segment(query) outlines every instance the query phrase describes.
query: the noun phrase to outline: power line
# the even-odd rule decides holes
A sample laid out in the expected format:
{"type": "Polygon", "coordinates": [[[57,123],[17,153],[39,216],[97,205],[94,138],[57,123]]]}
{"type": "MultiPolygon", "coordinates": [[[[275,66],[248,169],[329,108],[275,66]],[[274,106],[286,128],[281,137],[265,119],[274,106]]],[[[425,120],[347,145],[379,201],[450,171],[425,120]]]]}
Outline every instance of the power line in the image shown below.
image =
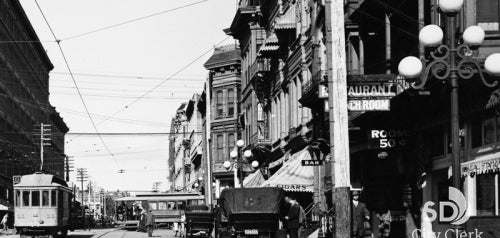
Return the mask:
{"type": "MultiPolygon", "coordinates": [[[[103,133],[99,133],[99,135],[104,136],[161,136],[176,135],[180,135],[179,133],[163,132],[113,132],[105,133],[107,132],[103,133]]],[[[88,136],[93,136],[97,135],[97,133],[85,132],[69,132],[65,134],[67,135],[88,136]]],[[[192,132],[187,132],[186,134],[194,133],[195,134],[201,134],[204,132],[200,131],[196,131],[192,132]]]]}
{"type": "MultiPolygon", "coordinates": [[[[115,98],[120,98],[139,99],[147,99],[166,100],[189,100],[189,98],[185,97],[148,97],[138,96],[120,95],[100,94],[90,94],[82,93],[81,95],[92,97],[96,97],[115,98]]],[[[72,96],[79,95],[81,94],[70,93],[64,92],[54,91],[50,93],[52,94],[59,95],[72,96]]]]}
{"type": "MultiPolygon", "coordinates": [[[[125,79],[146,80],[164,80],[164,77],[156,76],[131,75],[117,74],[92,73],[78,72],[73,74],[75,75],[93,78],[99,77],[100,78],[115,78],[125,79]]],[[[172,79],[170,80],[189,81],[205,81],[202,76],[198,78],[194,77],[189,77],[187,78],[178,78],[172,79]]],[[[70,73],[64,72],[58,72],[54,71],[50,73],[52,74],[61,75],[67,75],[70,73]]]]}
{"type": "Polygon", "coordinates": [[[140,96],[133,100],[122,108],[117,111],[109,116],[100,123],[103,123],[113,118],[120,113],[125,110],[129,108],[129,107],[148,95],[150,93],[160,87],[169,80],[177,75],[182,72],[200,59],[209,53],[212,52],[215,47],[221,44],[231,37],[229,36],[224,39],[216,44],[208,50],[204,52],[186,65],[177,71],[172,75],[161,82],[140,96]]]}
{"type": "Polygon", "coordinates": [[[146,19],[155,16],[163,14],[195,5],[205,2],[209,1],[207,0],[203,0],[196,2],[192,3],[178,7],[162,11],[152,14],[137,18],[126,21],[119,23],[103,27],[90,31],[78,34],[65,38],[64,39],[64,40],[68,40],[80,37],[98,32],[106,30],[120,26],[134,22],[146,19]]]}
{"type": "Polygon", "coordinates": [[[50,31],[52,35],[56,41],[59,49],[64,60],[65,64],[78,93],[85,110],[87,114],[96,133],[100,139],[103,145],[106,149],[107,151],[115,161],[116,164],[116,160],[114,157],[112,152],[110,151],[102,137],[99,134],[99,132],[95,123],[90,113],[83,97],[81,94],[80,90],[76,81],[73,75],[67,59],[65,55],[61,45],[60,46],[60,41],[56,36],[43,11],[40,6],[37,0],[35,0],[35,2],[42,16],[50,31]]]}

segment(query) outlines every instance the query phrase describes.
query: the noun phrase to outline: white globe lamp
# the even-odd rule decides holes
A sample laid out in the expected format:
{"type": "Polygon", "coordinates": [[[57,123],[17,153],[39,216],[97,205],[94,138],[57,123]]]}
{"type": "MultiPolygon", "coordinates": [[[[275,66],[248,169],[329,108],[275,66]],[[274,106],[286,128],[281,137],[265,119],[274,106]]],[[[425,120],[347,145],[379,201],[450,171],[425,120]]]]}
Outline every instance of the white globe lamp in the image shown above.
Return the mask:
{"type": "Polygon", "coordinates": [[[496,76],[500,76],[500,53],[494,53],[486,58],[484,65],[485,70],[489,75],[496,76]]]}
{"type": "Polygon", "coordinates": [[[244,146],[244,141],[242,140],[238,140],[236,143],[237,146],[241,148],[242,147],[244,146]]]}
{"type": "Polygon", "coordinates": [[[238,152],[235,150],[234,150],[230,152],[230,156],[233,160],[234,159],[238,157],[238,152]]]}
{"type": "Polygon", "coordinates": [[[423,68],[422,62],[416,57],[412,56],[407,56],[409,57],[406,57],[399,63],[398,68],[399,73],[404,77],[409,79],[413,78],[417,78],[421,73],[423,68]]]}
{"type": "Polygon", "coordinates": [[[245,150],[243,155],[245,158],[249,158],[252,157],[252,152],[250,150],[246,150],[246,152],[245,150]]]}
{"type": "Polygon", "coordinates": [[[203,181],[203,177],[201,176],[199,177],[198,178],[199,181],[203,181]]]}
{"type": "Polygon", "coordinates": [[[441,44],[443,39],[443,31],[439,26],[432,24],[426,26],[422,28],[419,34],[419,40],[422,45],[426,47],[433,47],[437,46],[441,44]]]}
{"type": "Polygon", "coordinates": [[[464,1],[462,0],[439,0],[439,6],[442,11],[446,13],[455,13],[459,12],[463,5],[464,1]]]}
{"type": "Polygon", "coordinates": [[[257,168],[259,166],[259,162],[257,161],[253,161],[251,164],[253,168],[257,168]]]}
{"type": "Polygon", "coordinates": [[[223,166],[225,169],[229,169],[231,166],[231,162],[229,161],[225,161],[223,164],[223,166]]]}
{"type": "Polygon", "coordinates": [[[478,46],[482,44],[485,37],[485,32],[481,27],[477,26],[471,26],[467,27],[463,34],[463,37],[464,43],[470,46],[478,46]]]}

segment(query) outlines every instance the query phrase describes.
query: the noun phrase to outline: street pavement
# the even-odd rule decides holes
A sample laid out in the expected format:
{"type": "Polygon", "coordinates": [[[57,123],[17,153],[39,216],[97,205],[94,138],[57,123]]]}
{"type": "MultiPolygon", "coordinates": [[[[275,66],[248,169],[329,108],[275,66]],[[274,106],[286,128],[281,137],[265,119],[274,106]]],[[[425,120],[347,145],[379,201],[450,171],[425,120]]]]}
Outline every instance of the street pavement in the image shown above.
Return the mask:
{"type": "MultiPolygon", "coordinates": [[[[147,238],[148,234],[145,232],[140,232],[128,230],[125,230],[117,228],[110,228],[106,229],[93,229],[89,231],[80,230],[76,230],[73,232],[69,232],[68,237],[73,238],[147,238]]],[[[153,232],[153,237],[174,237],[174,233],[170,230],[164,229],[158,229],[153,232]]],[[[0,238],[19,238],[19,235],[15,234],[15,230],[9,230],[8,234],[7,232],[0,233],[0,238]]]]}

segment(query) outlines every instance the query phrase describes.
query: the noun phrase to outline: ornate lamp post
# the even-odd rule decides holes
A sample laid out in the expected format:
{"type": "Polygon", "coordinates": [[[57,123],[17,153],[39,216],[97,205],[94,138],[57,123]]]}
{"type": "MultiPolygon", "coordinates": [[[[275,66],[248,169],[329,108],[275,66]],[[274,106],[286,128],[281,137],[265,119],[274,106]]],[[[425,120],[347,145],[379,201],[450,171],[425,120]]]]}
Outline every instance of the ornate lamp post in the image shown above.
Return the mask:
{"type": "MultiPolygon", "coordinates": [[[[250,150],[247,150],[242,153],[242,149],[244,145],[245,144],[243,140],[238,140],[236,143],[237,149],[230,152],[230,156],[233,161],[233,163],[230,162],[232,161],[226,161],[223,163],[223,167],[228,170],[232,167],[235,174],[234,175],[234,183],[235,181],[234,187],[237,187],[238,170],[239,168],[239,173],[240,187],[243,188],[243,164],[248,163],[247,159],[252,157],[252,154],[250,150]]],[[[256,168],[260,165],[258,161],[254,161],[251,163],[252,167],[256,168]]]]}
{"type": "MultiPolygon", "coordinates": [[[[484,40],[485,34],[484,30],[477,26],[471,26],[466,29],[463,34],[463,43],[460,44],[455,37],[456,25],[456,16],[463,5],[463,0],[439,0],[439,8],[446,14],[446,43],[442,45],[443,35],[443,31],[438,25],[430,25],[426,26],[420,31],[419,36],[420,43],[426,47],[434,47],[430,53],[431,59],[428,65],[424,68],[420,59],[410,56],[403,59],[398,66],[399,73],[404,77],[408,79],[415,79],[411,86],[416,89],[422,89],[426,84],[429,77],[448,82],[451,89],[450,93],[451,109],[452,165],[453,187],[461,190],[460,173],[459,142],[458,79],[469,79],[476,75],[480,77],[483,84],[488,87],[493,87],[497,85],[497,81],[488,82],[483,73],[479,62],[472,58],[472,52],[480,46],[484,40]]],[[[500,76],[500,54],[496,53],[489,56],[486,60],[484,66],[487,73],[494,76],[500,76]]]]}

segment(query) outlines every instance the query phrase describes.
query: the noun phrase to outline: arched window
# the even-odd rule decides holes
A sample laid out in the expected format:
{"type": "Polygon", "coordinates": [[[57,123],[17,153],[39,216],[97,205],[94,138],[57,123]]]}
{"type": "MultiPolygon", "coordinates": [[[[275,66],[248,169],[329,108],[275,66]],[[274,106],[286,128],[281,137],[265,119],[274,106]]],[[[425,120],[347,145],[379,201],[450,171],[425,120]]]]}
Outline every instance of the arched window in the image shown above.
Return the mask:
{"type": "Polygon", "coordinates": [[[216,161],[223,161],[224,159],[224,144],[223,135],[217,135],[216,140],[216,150],[217,152],[216,157],[216,161]]]}
{"type": "Polygon", "coordinates": [[[233,133],[229,133],[231,134],[228,134],[228,148],[230,151],[234,149],[235,143],[235,137],[233,133]]]}
{"type": "Polygon", "coordinates": [[[228,104],[227,115],[228,117],[232,117],[234,115],[235,111],[235,99],[234,90],[232,89],[228,89],[227,94],[227,106],[228,104]]]}
{"type": "Polygon", "coordinates": [[[220,90],[216,92],[216,118],[219,118],[223,116],[223,92],[224,91],[220,90]]]}

